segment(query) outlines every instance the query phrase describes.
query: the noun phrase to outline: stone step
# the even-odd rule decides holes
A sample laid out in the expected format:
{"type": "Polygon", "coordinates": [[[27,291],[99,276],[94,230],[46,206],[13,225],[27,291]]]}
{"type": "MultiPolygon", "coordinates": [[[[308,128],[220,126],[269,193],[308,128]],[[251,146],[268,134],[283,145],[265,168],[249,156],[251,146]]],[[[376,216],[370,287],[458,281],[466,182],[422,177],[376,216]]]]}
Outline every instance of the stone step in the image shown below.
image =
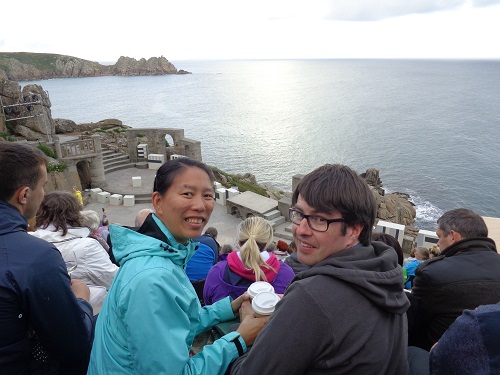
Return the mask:
{"type": "Polygon", "coordinates": [[[111,172],[123,169],[131,168],[135,167],[135,163],[130,163],[126,164],[121,164],[113,166],[106,168],[105,166],[104,170],[105,174],[111,172]]]}
{"type": "Polygon", "coordinates": [[[110,162],[120,160],[125,160],[129,161],[130,159],[128,155],[120,154],[115,154],[105,157],[103,157],[103,161],[105,165],[107,163],[110,162]]]}
{"type": "Polygon", "coordinates": [[[278,210],[273,210],[269,212],[268,212],[263,215],[266,220],[270,221],[281,216],[281,212],[278,210]]]}
{"type": "Polygon", "coordinates": [[[272,219],[271,220],[267,219],[271,224],[271,225],[273,228],[279,225],[284,223],[286,220],[284,216],[280,216],[272,219]]]}
{"type": "Polygon", "coordinates": [[[292,233],[292,223],[291,223],[285,227],[285,231],[291,233],[292,233]]]}
{"type": "Polygon", "coordinates": [[[127,158],[125,159],[121,158],[119,159],[115,159],[108,161],[103,161],[103,165],[105,169],[106,169],[113,166],[121,164],[129,164],[130,162],[131,161],[127,158]]]}
{"type": "Polygon", "coordinates": [[[293,237],[292,233],[285,231],[281,230],[277,230],[274,232],[274,236],[278,238],[280,238],[286,240],[293,241],[293,237]]]}

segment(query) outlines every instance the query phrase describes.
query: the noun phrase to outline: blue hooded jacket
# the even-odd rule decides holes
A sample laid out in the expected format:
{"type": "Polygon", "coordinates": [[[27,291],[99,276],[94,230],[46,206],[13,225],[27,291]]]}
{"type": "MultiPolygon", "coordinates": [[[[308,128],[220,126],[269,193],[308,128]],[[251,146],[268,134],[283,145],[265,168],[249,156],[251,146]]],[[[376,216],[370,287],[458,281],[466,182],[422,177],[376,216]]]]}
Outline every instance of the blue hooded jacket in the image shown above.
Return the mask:
{"type": "Polygon", "coordinates": [[[235,316],[230,305],[231,299],[227,298],[213,305],[202,308],[195,292],[185,272],[186,262],[192,255],[196,246],[190,239],[186,246],[176,242],[173,236],[160,220],[153,214],[148,217],[138,232],[122,227],[110,225],[110,233],[115,257],[120,267],[107,296],[97,322],[94,342],[88,374],[224,374],[230,363],[239,356],[236,339],[246,352],[246,345],[238,332],[232,332],[215,341],[212,345],[205,346],[201,352],[192,357],[189,356],[189,350],[196,335],[223,321],[232,320],[235,316]]]}

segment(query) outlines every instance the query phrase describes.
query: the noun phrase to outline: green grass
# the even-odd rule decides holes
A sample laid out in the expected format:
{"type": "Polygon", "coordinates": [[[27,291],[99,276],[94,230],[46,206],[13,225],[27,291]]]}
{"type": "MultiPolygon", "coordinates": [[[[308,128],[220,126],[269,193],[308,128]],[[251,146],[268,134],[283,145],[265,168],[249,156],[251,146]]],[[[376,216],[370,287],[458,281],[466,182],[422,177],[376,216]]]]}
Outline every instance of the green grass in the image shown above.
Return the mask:
{"type": "Polygon", "coordinates": [[[37,53],[15,52],[13,53],[0,53],[0,67],[4,67],[8,66],[3,62],[2,63],[2,58],[13,58],[24,64],[32,65],[40,69],[54,69],[56,59],[60,58],[62,55],[53,54],[37,53]]]}
{"type": "Polygon", "coordinates": [[[67,165],[65,164],[49,164],[47,167],[47,171],[48,173],[53,172],[62,172],[66,170],[67,169],[67,165]]]}
{"type": "Polygon", "coordinates": [[[9,132],[0,132],[0,137],[1,137],[10,142],[11,142],[15,141],[15,137],[14,139],[9,132]]]}
{"type": "Polygon", "coordinates": [[[257,194],[261,195],[265,197],[269,197],[265,188],[261,187],[260,185],[256,185],[251,183],[246,180],[242,179],[237,176],[229,174],[221,170],[216,167],[211,166],[210,168],[212,169],[216,177],[216,180],[228,188],[232,186],[237,186],[240,192],[251,191],[257,194]],[[226,179],[228,183],[225,183],[220,179],[217,178],[217,174],[223,175],[226,179]]]}
{"type": "Polygon", "coordinates": [[[32,65],[37,68],[41,70],[51,70],[55,69],[55,63],[57,59],[72,58],[77,58],[71,56],[55,54],[42,53],[20,52],[0,52],[0,68],[6,70],[8,66],[3,59],[13,58],[24,64],[32,65]]]}
{"type": "Polygon", "coordinates": [[[45,155],[50,157],[54,159],[57,159],[57,156],[53,149],[48,146],[40,144],[39,146],[38,144],[38,149],[40,149],[45,155]]]}

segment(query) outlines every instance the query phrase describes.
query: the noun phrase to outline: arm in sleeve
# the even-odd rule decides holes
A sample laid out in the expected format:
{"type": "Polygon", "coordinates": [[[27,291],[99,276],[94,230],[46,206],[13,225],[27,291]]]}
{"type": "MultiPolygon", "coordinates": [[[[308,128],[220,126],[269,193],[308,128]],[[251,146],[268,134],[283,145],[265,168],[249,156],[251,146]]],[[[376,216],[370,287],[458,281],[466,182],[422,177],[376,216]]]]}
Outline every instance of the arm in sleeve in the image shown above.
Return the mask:
{"type": "Polygon", "coordinates": [[[57,359],[64,362],[87,360],[91,349],[91,339],[93,330],[92,315],[92,308],[88,302],[76,298],[70,286],[70,279],[67,273],[65,264],[61,255],[55,247],[42,262],[37,262],[38,269],[33,279],[32,288],[28,293],[29,303],[31,307],[31,319],[33,327],[45,348],[57,359]]]}
{"type": "Polygon", "coordinates": [[[213,304],[208,306],[204,306],[201,310],[200,317],[200,324],[199,329],[197,333],[203,332],[207,330],[217,324],[221,322],[232,320],[236,317],[231,307],[232,297],[227,297],[223,299],[218,301],[213,304]]]}
{"type": "Polygon", "coordinates": [[[231,375],[240,374],[301,374],[306,373],[308,368],[325,352],[335,343],[332,334],[332,329],[329,324],[329,320],[314,296],[310,294],[304,285],[293,283],[282,300],[278,304],[275,311],[268,322],[247,354],[237,359],[231,369],[231,375]],[[276,352],[276,348],[279,348],[279,355],[269,355],[276,352]]]}
{"type": "Polygon", "coordinates": [[[101,246],[97,240],[89,238],[85,239],[87,242],[85,252],[85,260],[89,279],[96,285],[103,286],[109,289],[118,270],[118,267],[112,263],[108,254],[105,249],[101,246]]]}
{"type": "Polygon", "coordinates": [[[161,273],[137,275],[131,282],[120,298],[120,304],[121,314],[128,331],[128,343],[131,359],[138,374],[195,374],[200,375],[207,374],[223,374],[229,365],[238,355],[237,345],[230,340],[237,339],[241,344],[242,340],[237,333],[233,333],[234,337],[226,335],[212,344],[207,346],[198,354],[190,358],[189,353],[192,336],[191,327],[197,317],[190,316],[190,306],[194,302],[182,294],[183,287],[163,269],[161,273]]]}

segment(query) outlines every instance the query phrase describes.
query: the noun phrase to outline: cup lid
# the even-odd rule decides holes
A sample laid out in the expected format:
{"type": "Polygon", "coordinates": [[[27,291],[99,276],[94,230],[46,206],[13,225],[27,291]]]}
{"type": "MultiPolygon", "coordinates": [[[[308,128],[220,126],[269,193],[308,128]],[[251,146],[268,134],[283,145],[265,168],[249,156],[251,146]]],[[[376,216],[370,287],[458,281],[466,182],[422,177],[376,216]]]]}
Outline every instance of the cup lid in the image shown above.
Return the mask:
{"type": "Polygon", "coordinates": [[[262,315],[269,315],[273,313],[276,305],[280,300],[279,296],[273,292],[261,292],[255,296],[252,300],[252,307],[255,312],[262,315]]]}
{"type": "Polygon", "coordinates": [[[264,281],[256,281],[250,285],[247,291],[249,295],[253,298],[258,294],[262,292],[274,292],[274,287],[270,284],[264,281]]]}

